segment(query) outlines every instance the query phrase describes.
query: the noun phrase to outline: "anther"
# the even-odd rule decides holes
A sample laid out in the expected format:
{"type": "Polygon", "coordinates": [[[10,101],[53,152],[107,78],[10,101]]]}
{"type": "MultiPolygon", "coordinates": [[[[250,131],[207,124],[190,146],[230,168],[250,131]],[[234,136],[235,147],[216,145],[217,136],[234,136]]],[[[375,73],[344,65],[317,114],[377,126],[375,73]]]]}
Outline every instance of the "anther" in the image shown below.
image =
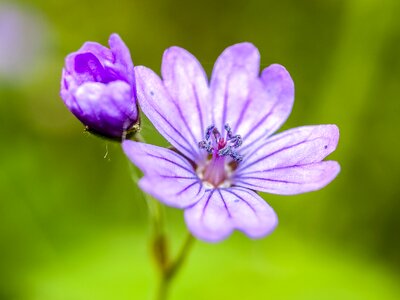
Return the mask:
{"type": "Polygon", "coordinates": [[[232,151],[231,147],[229,146],[228,146],[224,148],[219,150],[218,152],[219,156],[224,156],[231,155],[232,151]]]}
{"type": "Polygon", "coordinates": [[[215,127],[214,125],[211,125],[207,127],[205,137],[206,140],[209,140],[210,137],[212,132],[213,131],[215,127]]]}
{"type": "Polygon", "coordinates": [[[232,132],[231,128],[227,122],[224,127],[227,132],[227,136],[229,139],[232,138],[232,132]]]}
{"type": "Polygon", "coordinates": [[[219,142],[219,141],[221,137],[220,133],[217,128],[214,127],[212,130],[213,135],[216,141],[219,142]]]}
{"type": "Polygon", "coordinates": [[[243,141],[240,135],[236,135],[234,136],[230,139],[230,143],[231,142],[233,147],[236,148],[240,147],[241,146],[243,141]]]}
{"type": "Polygon", "coordinates": [[[230,155],[235,161],[239,163],[240,162],[243,160],[243,156],[238,154],[237,152],[233,151],[232,151],[230,155]]]}
{"type": "Polygon", "coordinates": [[[209,141],[202,141],[198,143],[199,147],[199,148],[204,149],[209,153],[211,154],[213,150],[212,145],[211,147],[211,142],[209,141]]]}
{"type": "Polygon", "coordinates": [[[210,154],[214,153],[218,156],[229,156],[237,162],[243,161],[243,156],[239,154],[234,150],[242,145],[243,141],[241,135],[233,135],[232,130],[228,123],[223,126],[226,132],[226,137],[221,136],[221,135],[217,128],[213,125],[208,126],[205,133],[205,140],[199,142],[199,148],[206,150],[210,154]]]}

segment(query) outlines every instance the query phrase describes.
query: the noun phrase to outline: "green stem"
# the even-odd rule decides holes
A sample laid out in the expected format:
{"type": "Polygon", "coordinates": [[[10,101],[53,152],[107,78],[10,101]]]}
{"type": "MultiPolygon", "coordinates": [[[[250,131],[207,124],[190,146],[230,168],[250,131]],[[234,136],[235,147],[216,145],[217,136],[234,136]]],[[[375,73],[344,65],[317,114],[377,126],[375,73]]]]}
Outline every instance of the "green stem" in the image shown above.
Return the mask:
{"type": "Polygon", "coordinates": [[[189,232],[186,239],[175,260],[162,272],[157,296],[156,300],[166,300],[168,296],[169,287],[172,280],[176,275],[181,268],[187,257],[195,240],[195,239],[189,232]]]}
{"type": "MultiPolygon", "coordinates": [[[[151,239],[152,243],[151,246],[152,254],[159,269],[165,269],[168,263],[168,253],[167,240],[164,227],[164,211],[162,205],[156,200],[148,194],[143,192],[143,196],[146,202],[148,209],[149,213],[149,217],[151,225],[151,239]]],[[[135,168],[130,162],[129,165],[132,180],[137,184],[139,180],[139,178],[135,168]]]]}
{"type": "MultiPolygon", "coordinates": [[[[157,265],[160,270],[165,269],[168,263],[168,254],[167,239],[165,234],[164,225],[164,212],[163,207],[160,202],[155,199],[146,193],[142,192],[144,197],[149,211],[149,215],[152,228],[152,243],[151,248],[157,265]]],[[[139,180],[137,173],[133,165],[129,164],[133,181],[137,184],[139,180]]],[[[135,141],[145,143],[144,139],[138,131],[131,137],[135,141]]]]}

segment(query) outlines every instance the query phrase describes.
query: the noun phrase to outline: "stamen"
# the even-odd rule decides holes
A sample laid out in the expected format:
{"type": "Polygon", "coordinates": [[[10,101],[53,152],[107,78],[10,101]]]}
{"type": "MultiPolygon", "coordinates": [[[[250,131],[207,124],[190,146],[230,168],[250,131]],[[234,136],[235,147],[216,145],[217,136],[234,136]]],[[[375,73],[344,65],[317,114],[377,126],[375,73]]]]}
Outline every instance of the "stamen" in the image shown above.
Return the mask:
{"type": "Polygon", "coordinates": [[[211,156],[209,160],[207,160],[205,164],[198,167],[197,172],[205,184],[209,184],[213,187],[227,186],[231,185],[230,179],[232,172],[243,159],[243,156],[238,153],[236,149],[241,146],[243,141],[241,135],[234,135],[229,124],[225,124],[224,127],[226,134],[221,134],[214,125],[208,126],[205,132],[205,139],[198,143],[199,148],[206,150],[211,156]],[[232,158],[232,160],[224,160],[228,156],[232,158]]]}
{"type": "Polygon", "coordinates": [[[240,162],[243,160],[243,156],[237,153],[236,149],[242,145],[243,141],[240,135],[233,135],[232,130],[229,124],[225,124],[224,128],[226,131],[226,136],[227,137],[223,138],[217,128],[213,125],[207,127],[205,134],[205,140],[199,142],[199,148],[206,150],[210,154],[214,154],[220,157],[223,156],[229,156],[233,158],[236,162],[240,162]]]}
{"type": "Polygon", "coordinates": [[[229,138],[233,137],[232,136],[232,131],[230,126],[228,125],[230,124],[225,124],[225,125],[224,127],[227,132],[228,139],[229,138]]]}
{"type": "Polygon", "coordinates": [[[200,143],[199,141],[199,146],[201,149],[205,149],[210,155],[212,153],[213,149],[211,145],[211,142],[209,141],[202,141],[200,143]]]}
{"type": "Polygon", "coordinates": [[[230,141],[232,142],[230,143],[233,143],[234,148],[237,148],[241,146],[243,141],[242,140],[241,136],[239,135],[234,135],[236,136],[232,137],[230,141]]]}
{"type": "Polygon", "coordinates": [[[219,150],[218,153],[219,156],[224,156],[231,155],[232,150],[230,146],[226,147],[222,149],[219,150]]]}
{"type": "Polygon", "coordinates": [[[217,128],[213,127],[213,128],[212,132],[214,137],[217,142],[221,139],[221,137],[219,131],[218,132],[217,128]]]}
{"type": "Polygon", "coordinates": [[[233,152],[230,154],[231,156],[235,161],[239,163],[240,162],[243,160],[243,155],[239,155],[237,152],[233,152]]]}
{"type": "Polygon", "coordinates": [[[215,127],[214,125],[209,125],[211,126],[207,127],[205,136],[206,140],[207,141],[208,141],[210,137],[212,132],[215,127]]]}

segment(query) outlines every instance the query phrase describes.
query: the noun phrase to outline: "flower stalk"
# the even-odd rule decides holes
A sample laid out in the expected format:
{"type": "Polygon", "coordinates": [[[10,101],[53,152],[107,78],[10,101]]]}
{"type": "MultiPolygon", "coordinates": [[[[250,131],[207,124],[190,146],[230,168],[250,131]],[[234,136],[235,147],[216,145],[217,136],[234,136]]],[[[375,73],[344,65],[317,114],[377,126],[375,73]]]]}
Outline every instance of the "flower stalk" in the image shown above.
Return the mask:
{"type": "Polygon", "coordinates": [[[156,300],[166,300],[168,297],[169,288],[172,281],[178,272],[181,268],[187,257],[195,240],[195,239],[189,232],[177,256],[171,263],[167,264],[165,268],[161,270],[160,282],[158,290],[156,297],[156,300]]]}
{"type": "MultiPolygon", "coordinates": [[[[170,287],[171,282],[181,268],[189,253],[195,239],[189,232],[180,250],[175,259],[171,259],[168,242],[168,237],[165,231],[165,225],[164,208],[162,204],[146,193],[142,192],[148,207],[150,220],[152,229],[151,238],[151,246],[152,254],[159,272],[160,281],[156,296],[156,300],[166,300],[168,296],[168,292],[170,287]]],[[[132,179],[137,185],[139,178],[132,164],[129,163],[132,179]]],[[[131,138],[136,141],[144,143],[145,141],[138,130],[135,135],[131,138]]]]}

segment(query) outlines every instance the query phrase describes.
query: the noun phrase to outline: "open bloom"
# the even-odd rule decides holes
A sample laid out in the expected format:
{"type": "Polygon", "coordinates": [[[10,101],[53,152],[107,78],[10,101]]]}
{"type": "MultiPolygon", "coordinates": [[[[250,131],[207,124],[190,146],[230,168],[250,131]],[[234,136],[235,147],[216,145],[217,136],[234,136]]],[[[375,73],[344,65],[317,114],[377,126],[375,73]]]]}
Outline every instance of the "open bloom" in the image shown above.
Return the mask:
{"type": "Polygon", "coordinates": [[[87,42],[76,52],[70,54],[66,57],[65,66],[62,72],[61,89],[61,96],[68,109],[92,132],[110,138],[120,139],[137,121],[138,115],[134,69],[129,50],[118,34],[112,34],[109,39],[110,49],[94,42],[87,42]]]}
{"type": "Polygon", "coordinates": [[[123,148],[128,158],[145,173],[139,184],[143,190],[168,205],[184,209],[186,222],[189,229],[197,238],[207,241],[218,241],[227,237],[235,228],[254,238],[259,238],[271,232],[277,224],[277,217],[274,211],[255,191],[286,195],[318,190],[326,185],[336,177],[340,168],[336,161],[321,161],[336,148],[339,135],[338,128],[334,125],[305,126],[285,131],[272,136],[288,117],[292,108],[294,97],[294,85],[288,72],[281,65],[270,65],[259,74],[259,52],[251,43],[240,43],[227,48],[216,61],[209,84],[206,75],[196,58],[183,49],[176,47],[165,50],[162,65],[162,80],[150,69],[140,66],[135,68],[138,83],[138,99],[143,111],[161,134],[173,145],[174,150],[132,141],[123,141],[123,148]]]}

